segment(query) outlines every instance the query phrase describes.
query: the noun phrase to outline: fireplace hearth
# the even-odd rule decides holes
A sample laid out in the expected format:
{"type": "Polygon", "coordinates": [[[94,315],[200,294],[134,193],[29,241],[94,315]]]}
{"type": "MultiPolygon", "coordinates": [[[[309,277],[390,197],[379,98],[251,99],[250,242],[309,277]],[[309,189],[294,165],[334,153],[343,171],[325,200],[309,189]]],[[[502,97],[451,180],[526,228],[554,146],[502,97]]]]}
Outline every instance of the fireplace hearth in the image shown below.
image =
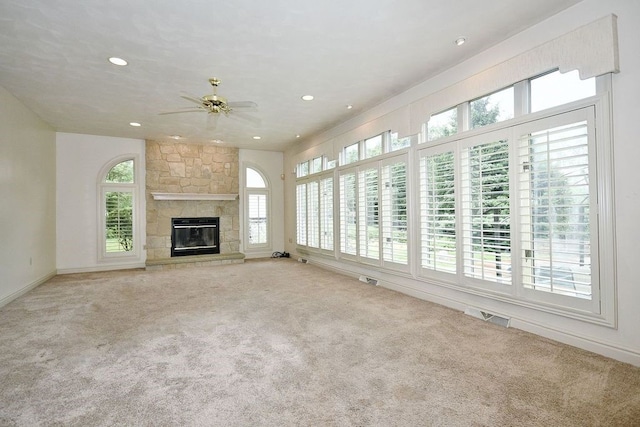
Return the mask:
{"type": "Polygon", "coordinates": [[[171,257],[216,254],[220,254],[219,217],[198,217],[196,218],[172,218],[171,243],[171,257]]]}

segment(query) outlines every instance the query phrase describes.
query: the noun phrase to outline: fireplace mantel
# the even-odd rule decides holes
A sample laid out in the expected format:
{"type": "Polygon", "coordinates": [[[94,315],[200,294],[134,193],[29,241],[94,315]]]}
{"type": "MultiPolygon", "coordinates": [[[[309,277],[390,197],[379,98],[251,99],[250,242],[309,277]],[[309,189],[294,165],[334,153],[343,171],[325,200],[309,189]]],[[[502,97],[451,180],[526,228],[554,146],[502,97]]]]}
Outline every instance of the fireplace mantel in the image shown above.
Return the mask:
{"type": "Polygon", "coordinates": [[[235,200],[238,198],[238,194],[219,194],[197,193],[174,193],[154,192],[150,192],[155,200],[173,200],[196,201],[203,200],[212,201],[210,200],[219,201],[235,200]]]}

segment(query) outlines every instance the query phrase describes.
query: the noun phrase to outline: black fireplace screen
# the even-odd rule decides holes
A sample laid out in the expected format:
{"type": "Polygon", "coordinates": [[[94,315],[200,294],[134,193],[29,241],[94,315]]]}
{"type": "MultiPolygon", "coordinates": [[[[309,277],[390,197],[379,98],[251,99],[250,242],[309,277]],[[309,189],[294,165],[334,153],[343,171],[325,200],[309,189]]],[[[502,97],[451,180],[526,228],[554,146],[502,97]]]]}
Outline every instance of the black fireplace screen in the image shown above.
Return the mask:
{"type": "Polygon", "coordinates": [[[198,218],[173,218],[171,240],[172,244],[171,251],[171,256],[203,255],[204,254],[220,254],[219,239],[219,217],[200,217],[198,218]]]}

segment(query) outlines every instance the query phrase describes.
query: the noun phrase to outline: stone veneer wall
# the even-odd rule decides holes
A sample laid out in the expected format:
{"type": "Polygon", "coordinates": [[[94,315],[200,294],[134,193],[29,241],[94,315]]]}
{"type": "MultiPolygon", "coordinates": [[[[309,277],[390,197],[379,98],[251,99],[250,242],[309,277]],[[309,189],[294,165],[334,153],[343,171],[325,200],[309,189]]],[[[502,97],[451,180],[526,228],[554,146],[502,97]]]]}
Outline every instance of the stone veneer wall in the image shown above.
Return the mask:
{"type": "Polygon", "coordinates": [[[146,154],[147,260],[156,260],[170,258],[171,238],[171,217],[198,217],[203,216],[220,217],[220,254],[239,253],[240,240],[239,235],[239,201],[164,200],[155,200],[150,192],[177,193],[229,194],[239,194],[239,154],[237,148],[222,147],[215,144],[190,144],[173,141],[157,141],[147,140],[146,145],[146,154]]]}

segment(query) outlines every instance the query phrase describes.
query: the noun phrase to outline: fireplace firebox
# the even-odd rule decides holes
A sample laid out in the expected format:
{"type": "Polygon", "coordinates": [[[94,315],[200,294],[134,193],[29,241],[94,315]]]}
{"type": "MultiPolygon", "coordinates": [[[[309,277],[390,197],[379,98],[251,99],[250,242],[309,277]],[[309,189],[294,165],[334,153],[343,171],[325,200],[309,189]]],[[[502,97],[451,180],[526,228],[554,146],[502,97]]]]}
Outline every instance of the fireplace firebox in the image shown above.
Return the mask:
{"type": "Polygon", "coordinates": [[[171,249],[171,257],[182,256],[212,254],[220,254],[219,233],[219,217],[199,217],[197,218],[172,218],[171,249]]]}

